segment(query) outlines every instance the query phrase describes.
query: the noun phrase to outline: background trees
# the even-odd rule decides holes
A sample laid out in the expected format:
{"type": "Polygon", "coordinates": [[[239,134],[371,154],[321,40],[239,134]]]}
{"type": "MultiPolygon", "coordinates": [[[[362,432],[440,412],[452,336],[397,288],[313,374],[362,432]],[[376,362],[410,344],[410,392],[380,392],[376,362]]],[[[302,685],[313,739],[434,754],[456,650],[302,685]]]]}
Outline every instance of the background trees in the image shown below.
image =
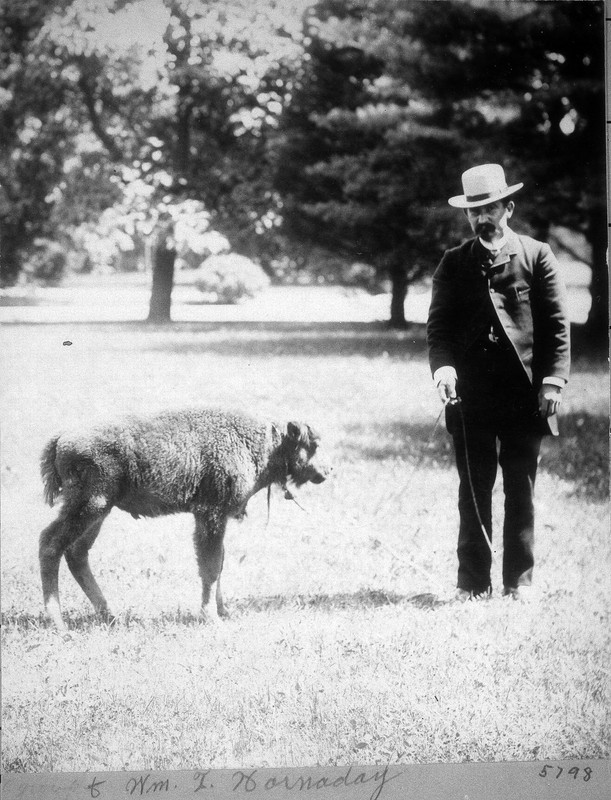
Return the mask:
{"type": "Polygon", "coordinates": [[[278,184],[289,198],[284,216],[295,234],[322,238],[328,247],[370,260],[393,277],[392,323],[401,324],[403,300],[408,283],[435,265],[444,248],[464,234],[460,218],[444,209],[444,198],[457,192],[459,172],[477,162],[502,161],[510,175],[528,184],[519,199],[521,221],[537,236],[548,237],[550,225],[564,225],[585,235],[592,248],[593,302],[588,328],[594,337],[607,337],[606,203],[604,163],[603,24],[601,3],[554,3],[420,2],[416,0],[379,0],[369,4],[323,0],[317,6],[299,93],[284,117],[286,140],[282,145],[278,184]]]}
{"type": "MultiPolygon", "coordinates": [[[[135,0],[128,2],[69,0],[48,7],[39,0],[31,0],[32,20],[17,0],[9,0],[2,26],[9,46],[16,54],[2,72],[10,110],[4,122],[13,151],[17,154],[30,118],[38,119],[37,74],[42,70],[54,84],[52,111],[66,128],[28,138],[24,161],[31,160],[49,139],[63,155],[51,161],[55,171],[42,185],[25,165],[21,171],[38,203],[46,203],[45,215],[37,215],[32,201],[22,215],[28,220],[49,219],[54,208],[57,229],[92,219],[113,202],[123,199],[124,189],[136,180],[150,187],[148,220],[139,209],[134,217],[156,231],[152,267],[166,273],[153,280],[153,291],[166,294],[151,301],[151,317],[158,321],[168,318],[167,310],[172,283],[172,205],[192,197],[204,202],[220,228],[226,230],[236,248],[257,253],[261,232],[266,230],[273,203],[266,187],[265,156],[260,142],[280,109],[282,82],[277,76],[280,60],[289,60],[294,50],[293,33],[300,31],[300,0],[279,0],[262,10],[240,0],[202,4],[188,0],[135,0]],[[18,100],[17,82],[27,87],[18,100]],[[40,62],[37,72],[29,66],[40,62]]],[[[31,242],[33,229],[21,232],[17,218],[13,237],[22,260],[31,242]]],[[[19,271],[19,258],[3,259],[3,282],[13,282],[19,271]]],[[[1,208],[7,218],[18,213],[6,201],[1,208]]],[[[8,180],[7,189],[14,199],[20,192],[8,180]]],[[[39,160],[46,165],[49,154],[39,160]]]]}
{"type": "Polygon", "coordinates": [[[608,298],[604,116],[604,33],[603,4],[566,2],[505,4],[442,2],[444,13],[431,14],[424,3],[405,3],[413,12],[407,28],[420,45],[399,65],[406,83],[423,87],[428,97],[435,99],[448,127],[458,130],[464,139],[460,164],[466,168],[473,159],[503,160],[510,174],[527,184],[519,198],[520,217],[529,224],[536,235],[547,238],[550,225],[563,225],[584,234],[591,247],[593,276],[592,293],[593,303],[587,329],[594,338],[607,338],[608,298]]]}
{"type": "Polygon", "coordinates": [[[527,182],[519,206],[520,220],[536,235],[547,237],[550,225],[561,225],[583,234],[592,247],[593,303],[588,328],[594,337],[607,338],[607,297],[602,5],[598,3],[494,3],[483,0],[372,0],[322,0],[310,9],[304,0],[275,0],[264,5],[243,0],[56,0],[1,0],[0,133],[6,152],[0,163],[0,220],[2,231],[2,282],[13,283],[40,237],[70,244],[79,225],[95,225],[106,207],[125,205],[125,194],[135,180],[148,186],[147,211],[139,210],[138,222],[165,238],[152,262],[167,275],[152,284],[167,293],[157,306],[170,309],[173,208],[186,200],[199,200],[235,250],[258,260],[272,276],[279,257],[300,265],[313,245],[341,260],[364,262],[392,281],[391,322],[404,324],[403,305],[408,285],[432,269],[444,249],[465,234],[460,218],[445,205],[445,198],[457,191],[460,171],[478,161],[501,160],[511,177],[527,182]]]}
{"type": "Polygon", "coordinates": [[[391,78],[385,70],[385,61],[362,47],[328,38],[330,32],[322,25],[313,29],[302,74],[291,104],[284,115],[277,153],[276,187],[286,201],[282,217],[291,237],[314,242],[353,260],[368,262],[392,280],[391,324],[399,326],[405,323],[403,307],[408,285],[430,268],[430,243],[445,239],[448,215],[437,201],[449,179],[448,170],[459,151],[452,133],[437,127],[429,106],[413,101],[405,87],[391,78]]]}
{"type": "Polygon", "coordinates": [[[396,46],[403,43],[403,32],[395,32],[397,21],[393,4],[370,15],[359,5],[321,2],[317,7],[317,16],[309,21],[309,38],[301,73],[291,104],[284,114],[278,147],[276,185],[286,202],[283,217],[291,236],[321,243],[332,251],[371,264],[392,280],[391,324],[398,326],[405,324],[404,303],[408,285],[430,269],[437,249],[447,245],[452,216],[439,200],[453,180],[460,142],[454,131],[439,124],[436,106],[398,76],[396,46]]]}
{"type": "Polygon", "coordinates": [[[64,162],[73,154],[73,137],[77,120],[65,112],[68,100],[66,86],[58,74],[52,51],[38,43],[37,39],[49,13],[49,8],[38,0],[3,0],[0,9],[0,138],[3,155],[0,161],[0,232],[2,280],[6,283],[15,282],[22,267],[24,252],[37,236],[52,233],[48,225],[52,207],[49,195],[61,180],[64,162]]]}

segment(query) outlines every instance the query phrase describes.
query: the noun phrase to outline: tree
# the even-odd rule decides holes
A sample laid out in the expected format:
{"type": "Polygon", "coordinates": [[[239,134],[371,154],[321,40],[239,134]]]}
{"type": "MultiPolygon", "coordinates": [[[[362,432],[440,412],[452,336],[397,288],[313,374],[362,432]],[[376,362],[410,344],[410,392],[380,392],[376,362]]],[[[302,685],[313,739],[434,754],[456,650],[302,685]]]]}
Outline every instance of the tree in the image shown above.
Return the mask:
{"type": "Polygon", "coordinates": [[[579,229],[588,237],[593,249],[593,304],[588,329],[606,337],[607,293],[604,163],[602,5],[598,3],[501,3],[482,0],[370,0],[323,0],[306,13],[308,0],[272,0],[263,7],[246,0],[86,0],[1,0],[0,131],[7,156],[0,163],[0,212],[3,234],[2,281],[16,280],[25,251],[35,236],[92,219],[121,198],[130,180],[141,180],[155,189],[149,200],[154,214],[189,197],[201,200],[237,250],[264,260],[273,258],[282,239],[323,244],[331,251],[372,264],[393,279],[392,323],[402,325],[406,286],[437,263],[440,253],[463,232],[444,199],[456,191],[456,175],[478,160],[503,160],[510,174],[532,176],[520,208],[533,230],[544,236],[549,221],[579,229]]]}
{"type": "Polygon", "coordinates": [[[165,225],[161,224],[156,227],[153,248],[153,279],[149,310],[148,321],[152,323],[165,323],[171,319],[171,296],[173,287],[176,256],[175,249],[172,244],[173,225],[168,221],[165,225]]]}
{"type": "Polygon", "coordinates": [[[591,247],[592,286],[592,307],[584,330],[590,342],[608,344],[608,292],[606,188],[605,172],[604,7],[602,3],[560,2],[538,6],[524,21],[535,63],[529,88],[520,98],[520,117],[508,127],[507,141],[514,160],[524,157],[526,172],[537,191],[530,193],[529,215],[544,231],[549,222],[565,225],[584,234],[591,247]]]}
{"type": "MultiPolygon", "coordinates": [[[[273,198],[267,189],[264,140],[266,130],[274,125],[282,97],[281,65],[297,50],[293,38],[294,20],[298,30],[302,0],[274,0],[262,11],[245,0],[202,4],[187,0],[67,0],[41,19],[29,58],[33,61],[44,52],[52,55],[66,92],[56,107],[72,127],[56,136],[57,145],[70,151],[71,159],[58,159],[56,176],[47,185],[49,208],[61,209],[74,224],[98,212],[121,196],[122,175],[147,182],[156,189],[149,202],[157,210],[190,197],[203,200],[218,221],[245,249],[268,229],[273,198]],[[104,191],[93,193],[96,203],[86,203],[78,212],[76,200],[87,196],[87,178],[100,179],[104,191]],[[91,159],[100,163],[96,175],[91,159]]],[[[167,247],[158,247],[154,266],[168,263],[169,242],[167,247]]],[[[153,280],[153,289],[168,285],[167,281],[153,280]]],[[[34,86],[28,86],[23,103],[28,103],[34,86]]],[[[168,308],[168,303],[154,303],[155,308],[168,308]]]]}
{"type": "Polygon", "coordinates": [[[51,193],[61,179],[63,163],[72,155],[71,139],[78,121],[61,113],[69,100],[65,82],[59,70],[59,63],[50,49],[40,46],[39,36],[47,19],[54,9],[42,0],[2,0],[0,7],[0,139],[4,156],[0,161],[0,221],[1,241],[0,284],[12,285],[17,279],[26,253],[37,237],[50,233],[48,225],[52,207],[51,193]]]}
{"type": "MultiPolygon", "coordinates": [[[[392,2],[377,0],[372,13],[379,15],[376,30],[382,30],[395,13],[405,22],[394,26],[394,31],[412,46],[396,47],[391,72],[436,104],[438,120],[461,136],[463,147],[457,168],[466,168],[478,160],[502,160],[510,175],[523,177],[527,185],[519,200],[520,213],[537,235],[546,238],[550,223],[564,225],[584,234],[592,247],[592,309],[585,329],[592,340],[608,341],[608,292],[605,163],[604,37],[603,4],[590,2],[499,3],[464,0],[431,4],[424,2],[392,2]]],[[[381,36],[371,48],[389,50],[381,36]]]]}
{"type": "Polygon", "coordinates": [[[532,232],[545,237],[550,221],[582,231],[593,246],[593,304],[587,329],[607,340],[607,297],[603,67],[603,6],[599,3],[499,3],[486,0],[446,0],[432,3],[421,0],[322,0],[316,7],[308,55],[299,89],[284,122],[285,139],[278,183],[285,195],[288,226],[300,236],[322,238],[331,249],[367,258],[393,276],[392,322],[400,325],[404,286],[438,261],[441,251],[464,231],[458,218],[449,219],[443,199],[456,192],[459,172],[479,161],[502,161],[510,175],[526,176],[529,191],[520,195],[520,213],[532,232]]]}
{"type": "Polygon", "coordinates": [[[453,134],[437,125],[433,109],[389,75],[384,58],[358,39],[359,18],[339,27],[333,15],[336,4],[318,5],[317,12],[323,24],[311,19],[306,59],[289,108],[284,113],[278,152],[276,186],[284,198],[283,216],[287,233],[304,241],[321,243],[334,252],[369,263],[392,280],[390,323],[397,328],[405,325],[404,302],[409,284],[428,270],[431,242],[447,239],[449,213],[435,203],[447,181],[448,168],[458,156],[457,141],[453,134]]]}

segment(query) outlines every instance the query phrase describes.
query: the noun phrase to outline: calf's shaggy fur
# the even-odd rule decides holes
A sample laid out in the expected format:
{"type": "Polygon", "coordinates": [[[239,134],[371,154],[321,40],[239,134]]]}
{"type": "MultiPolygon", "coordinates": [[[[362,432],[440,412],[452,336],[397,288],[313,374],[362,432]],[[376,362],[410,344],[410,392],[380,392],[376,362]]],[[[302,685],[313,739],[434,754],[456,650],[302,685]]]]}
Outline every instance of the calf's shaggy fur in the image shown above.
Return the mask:
{"type": "Polygon", "coordinates": [[[319,452],[319,436],[307,425],[293,422],[283,425],[260,421],[246,415],[213,409],[191,409],[162,413],[149,417],[129,416],[118,422],[59,435],[51,439],[42,453],[41,468],[47,502],[52,505],[60,495],[63,501],[58,518],[41,532],[39,552],[44,603],[47,616],[57,627],[63,628],[58,591],[59,561],[64,555],[71,573],[99,614],[110,619],[109,607],[89,567],[88,553],[113,506],[126,511],[138,519],[189,511],[195,518],[194,542],[202,585],[202,614],[210,620],[225,613],[220,583],[224,552],[224,535],[228,518],[242,518],[251,496],[274,483],[286,488],[287,480],[298,486],[307,482],[322,483],[330,472],[319,452]]]}

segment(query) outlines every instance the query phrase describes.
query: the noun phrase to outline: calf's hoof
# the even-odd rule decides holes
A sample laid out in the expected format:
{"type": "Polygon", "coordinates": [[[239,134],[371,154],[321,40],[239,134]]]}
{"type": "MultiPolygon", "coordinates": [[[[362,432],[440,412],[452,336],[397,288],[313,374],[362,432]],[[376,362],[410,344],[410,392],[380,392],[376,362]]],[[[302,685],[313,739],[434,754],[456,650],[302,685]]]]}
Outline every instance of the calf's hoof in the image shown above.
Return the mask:
{"type": "Polygon", "coordinates": [[[221,621],[220,617],[216,609],[211,607],[201,608],[199,617],[201,622],[206,625],[213,626],[218,626],[221,621]]]}
{"type": "Polygon", "coordinates": [[[60,607],[58,602],[54,600],[50,600],[45,606],[45,611],[44,615],[46,621],[49,626],[54,628],[59,632],[63,632],[67,630],[64,622],[62,618],[60,607]]]}

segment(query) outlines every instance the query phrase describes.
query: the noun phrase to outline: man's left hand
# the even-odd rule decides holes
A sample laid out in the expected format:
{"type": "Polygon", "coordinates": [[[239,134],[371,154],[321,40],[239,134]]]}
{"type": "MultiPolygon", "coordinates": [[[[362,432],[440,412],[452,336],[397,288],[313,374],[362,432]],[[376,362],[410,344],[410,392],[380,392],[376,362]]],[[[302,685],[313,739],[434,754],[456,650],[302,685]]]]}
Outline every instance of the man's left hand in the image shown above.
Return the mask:
{"type": "Polygon", "coordinates": [[[538,395],[539,409],[540,413],[543,418],[547,418],[552,415],[558,413],[562,398],[562,389],[556,385],[543,383],[538,395]]]}

